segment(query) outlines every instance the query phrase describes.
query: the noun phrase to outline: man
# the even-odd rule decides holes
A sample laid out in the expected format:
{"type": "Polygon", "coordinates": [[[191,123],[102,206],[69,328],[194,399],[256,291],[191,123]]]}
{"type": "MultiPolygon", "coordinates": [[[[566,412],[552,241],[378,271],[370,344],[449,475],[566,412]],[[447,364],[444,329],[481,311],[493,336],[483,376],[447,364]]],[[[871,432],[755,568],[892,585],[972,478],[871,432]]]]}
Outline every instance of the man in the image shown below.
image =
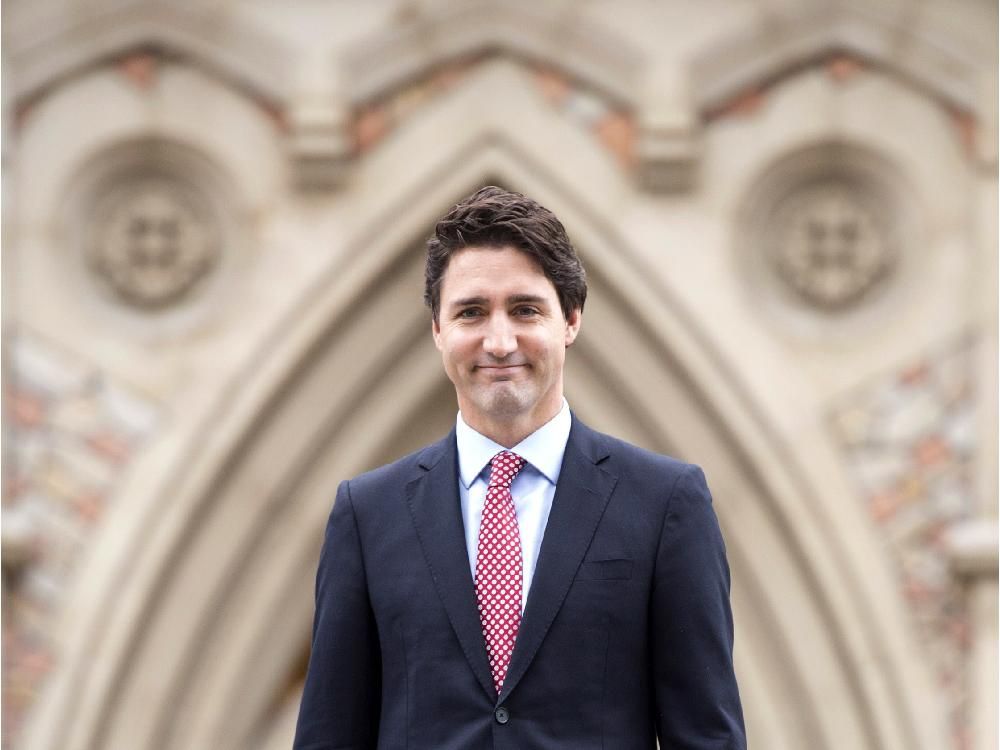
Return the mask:
{"type": "Polygon", "coordinates": [[[572,415],[563,396],[564,356],[580,331],[586,292],[585,273],[560,221],[549,211],[522,195],[487,186],[462,202],[439,222],[427,248],[425,300],[431,309],[433,337],[461,409],[454,429],[445,439],[401,460],[341,484],[329,520],[318,572],[312,650],[295,740],[297,750],[399,749],[624,750],[680,749],[738,750],[746,747],[742,713],[733,667],[729,577],[724,547],[702,470],[593,431],[572,415]]]}

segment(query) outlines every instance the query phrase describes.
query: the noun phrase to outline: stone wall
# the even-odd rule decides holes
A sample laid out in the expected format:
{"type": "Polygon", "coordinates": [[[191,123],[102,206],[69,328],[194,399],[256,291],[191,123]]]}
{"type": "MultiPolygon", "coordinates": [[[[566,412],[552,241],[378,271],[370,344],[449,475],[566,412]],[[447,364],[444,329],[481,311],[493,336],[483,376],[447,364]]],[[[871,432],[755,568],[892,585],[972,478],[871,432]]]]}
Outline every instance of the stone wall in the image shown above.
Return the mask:
{"type": "Polygon", "coordinates": [[[303,677],[318,543],[337,481],[419,445],[447,427],[453,406],[420,309],[421,244],[436,217],[477,186],[494,181],[533,195],[561,216],[588,267],[593,286],[581,340],[570,355],[569,398],[580,414],[603,429],[705,465],[731,552],[737,625],[737,663],[754,747],[986,749],[996,746],[997,9],[987,2],[699,3],[591,2],[173,3],[96,1],[5,5],[4,170],[4,748],[287,747],[303,677]]]}

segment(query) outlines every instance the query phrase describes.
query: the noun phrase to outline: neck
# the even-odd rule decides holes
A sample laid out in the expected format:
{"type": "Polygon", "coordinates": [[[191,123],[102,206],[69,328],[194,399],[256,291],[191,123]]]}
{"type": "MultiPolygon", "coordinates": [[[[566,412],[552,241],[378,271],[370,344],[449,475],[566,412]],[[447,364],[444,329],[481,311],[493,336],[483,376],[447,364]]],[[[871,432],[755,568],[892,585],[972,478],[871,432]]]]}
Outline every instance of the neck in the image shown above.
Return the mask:
{"type": "Polygon", "coordinates": [[[512,418],[508,417],[497,419],[487,415],[468,413],[463,409],[463,418],[469,426],[481,434],[509,450],[555,417],[562,407],[562,398],[561,394],[554,407],[550,407],[530,413],[516,416],[512,418]]]}

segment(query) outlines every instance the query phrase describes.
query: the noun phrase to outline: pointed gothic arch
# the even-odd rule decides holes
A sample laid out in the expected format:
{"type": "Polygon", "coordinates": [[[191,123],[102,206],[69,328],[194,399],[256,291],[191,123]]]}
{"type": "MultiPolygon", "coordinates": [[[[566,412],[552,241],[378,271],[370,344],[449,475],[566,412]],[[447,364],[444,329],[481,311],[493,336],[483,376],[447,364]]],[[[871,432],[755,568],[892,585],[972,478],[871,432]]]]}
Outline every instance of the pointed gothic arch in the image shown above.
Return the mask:
{"type": "MultiPolygon", "coordinates": [[[[891,640],[906,629],[879,621],[878,598],[890,598],[844,550],[828,511],[855,512],[805,481],[796,453],[781,442],[735,374],[726,370],[696,321],[646,268],[615,226],[615,207],[600,201],[628,187],[600,149],[527,93],[518,103],[519,121],[510,123],[490,88],[473,79],[464,89],[437,102],[364,163],[353,199],[358,210],[345,263],[333,264],[259,348],[239,389],[227,394],[179,461],[146,490],[147,519],[127,530],[132,540],[113,574],[100,578],[102,596],[88,605],[59,676],[24,746],[33,750],[119,748],[243,747],[259,731],[268,711],[281,704],[309,633],[313,564],[335,483],[439,431],[449,395],[419,305],[420,240],[435,217],[473,187],[493,179],[533,195],[564,219],[593,279],[584,335],[572,352],[568,391],[582,417],[601,427],[707,465],[730,552],[738,623],[737,657],[749,721],[769,748],[936,748],[940,734],[934,712],[923,711],[891,640]],[[448,120],[472,115],[471,127],[447,147],[427,154],[417,168],[397,156],[421,150],[448,120]],[[570,140],[582,155],[571,174],[547,143],[570,140]]],[[[521,87],[519,74],[501,65],[484,72],[495,85],[521,87]]],[[[101,533],[121,535],[124,529],[108,527],[101,533]]]]}

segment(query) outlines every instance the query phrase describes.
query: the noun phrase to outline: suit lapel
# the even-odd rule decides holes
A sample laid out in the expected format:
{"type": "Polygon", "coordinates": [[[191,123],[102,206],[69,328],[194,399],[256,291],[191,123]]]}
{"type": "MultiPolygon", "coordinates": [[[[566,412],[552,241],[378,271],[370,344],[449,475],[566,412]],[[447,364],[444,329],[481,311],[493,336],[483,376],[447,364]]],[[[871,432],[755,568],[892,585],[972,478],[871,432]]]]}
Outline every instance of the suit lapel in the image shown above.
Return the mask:
{"type": "Polygon", "coordinates": [[[618,478],[597,464],[609,455],[598,435],[574,417],[553,502],[545,530],[537,564],[511,661],[500,698],[501,703],[511,693],[530,665],[560,608],[593,537],[618,478]]]}
{"type": "Polygon", "coordinates": [[[470,568],[459,499],[456,438],[454,430],[443,440],[427,449],[420,462],[422,474],[407,485],[406,492],[413,523],[437,591],[470,666],[490,698],[495,700],[496,696],[481,626],[470,568]]]}

